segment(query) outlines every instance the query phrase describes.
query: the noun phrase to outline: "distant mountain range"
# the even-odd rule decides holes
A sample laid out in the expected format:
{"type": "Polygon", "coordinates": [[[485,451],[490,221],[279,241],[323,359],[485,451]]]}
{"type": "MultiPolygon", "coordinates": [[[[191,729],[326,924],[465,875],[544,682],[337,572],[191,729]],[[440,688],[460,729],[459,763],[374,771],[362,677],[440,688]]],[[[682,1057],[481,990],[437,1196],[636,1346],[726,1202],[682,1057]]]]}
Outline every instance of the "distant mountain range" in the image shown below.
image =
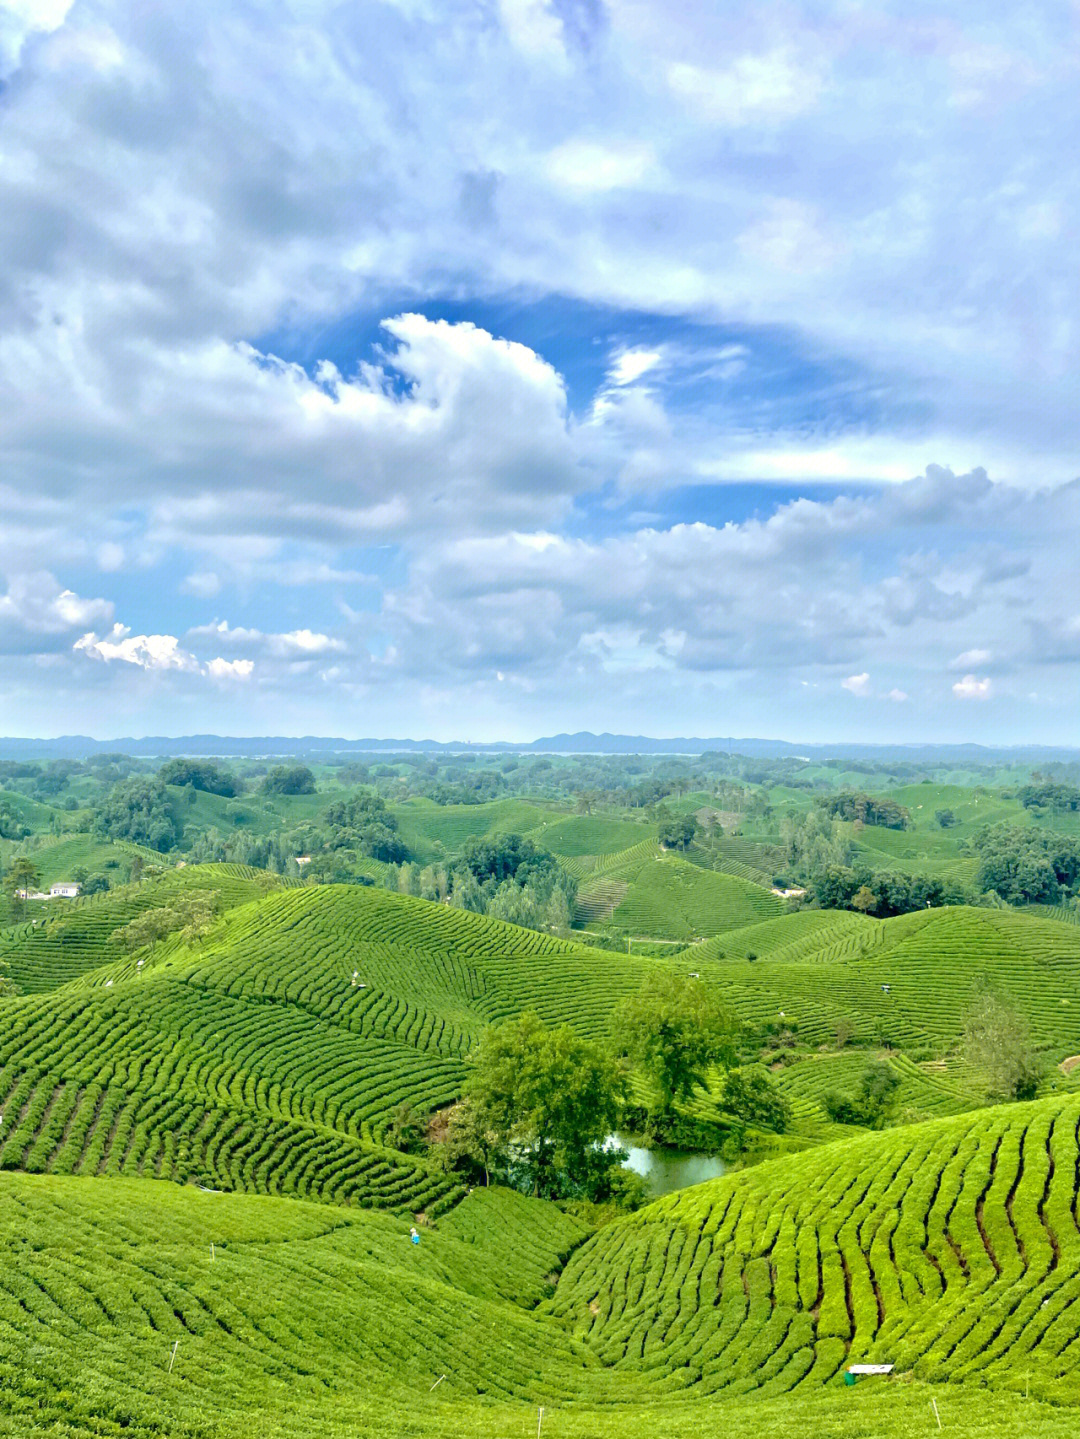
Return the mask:
{"type": "Polygon", "coordinates": [[[0,738],[0,757],[11,759],[83,758],[102,753],[120,753],[133,756],[167,757],[179,755],[230,757],[306,756],[313,757],[347,754],[382,754],[395,752],[632,755],[697,754],[714,751],[766,758],[797,757],[820,760],[829,758],[934,763],[1043,762],[1080,759],[1079,747],[1026,745],[989,747],[973,743],[937,744],[800,743],[748,737],[685,737],[665,738],[580,732],[543,737],[527,743],[440,742],[432,740],[283,736],[244,737],[213,735],[130,737],[101,740],[75,735],[51,739],[0,738]]]}

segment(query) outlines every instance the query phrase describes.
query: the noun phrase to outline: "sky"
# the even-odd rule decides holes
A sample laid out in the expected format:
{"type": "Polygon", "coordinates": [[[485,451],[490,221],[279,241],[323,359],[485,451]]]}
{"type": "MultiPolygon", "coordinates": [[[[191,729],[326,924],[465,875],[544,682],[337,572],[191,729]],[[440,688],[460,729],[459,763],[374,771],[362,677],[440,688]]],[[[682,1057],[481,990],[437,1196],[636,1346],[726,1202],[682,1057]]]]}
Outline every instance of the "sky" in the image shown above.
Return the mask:
{"type": "Polygon", "coordinates": [[[212,0],[169,6],[87,0],[12,0],[0,14],[0,735],[305,734],[515,741],[568,730],[881,742],[1076,743],[1080,681],[1080,148],[1080,4],[829,0],[718,4],[648,0],[212,0]]]}

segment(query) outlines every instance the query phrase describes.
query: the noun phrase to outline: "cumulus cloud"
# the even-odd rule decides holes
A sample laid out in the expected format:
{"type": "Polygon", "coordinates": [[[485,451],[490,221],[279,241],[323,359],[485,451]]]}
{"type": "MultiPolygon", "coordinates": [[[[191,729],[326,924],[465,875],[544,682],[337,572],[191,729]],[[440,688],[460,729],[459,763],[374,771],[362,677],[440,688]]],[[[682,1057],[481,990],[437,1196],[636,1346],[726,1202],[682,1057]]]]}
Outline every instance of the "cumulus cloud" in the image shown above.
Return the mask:
{"type": "Polygon", "coordinates": [[[117,661],[147,670],[198,670],[198,663],[192,655],[180,649],[178,638],[168,635],[135,635],[126,627],[117,622],[109,634],[100,638],[91,631],[75,642],[73,650],[105,663],[117,661]]]}
{"type": "Polygon", "coordinates": [[[221,657],[215,657],[206,666],[206,673],[214,679],[228,679],[245,680],[251,677],[255,667],[253,661],[249,659],[238,659],[229,661],[221,657]]]}
{"type": "Polygon", "coordinates": [[[979,679],[977,675],[965,675],[963,679],[959,679],[952,687],[953,694],[959,699],[988,699],[993,689],[988,679],[979,679]]]}
{"type": "Polygon", "coordinates": [[[227,621],[218,621],[211,624],[193,628],[188,635],[189,640],[209,639],[219,644],[258,650],[281,658],[310,657],[335,652],[344,652],[348,647],[344,640],[305,627],[289,632],[267,633],[255,628],[229,625],[227,621]]]}
{"type": "Polygon", "coordinates": [[[1075,469],[1076,308],[1076,90],[1065,11],[959,13],[945,23],[841,3],[749,8],[499,0],[499,4],[239,10],[198,1],[151,13],[112,1],[18,0],[0,15],[5,157],[0,178],[0,568],[0,641],[16,659],[7,690],[49,717],[64,673],[130,699],[152,671],[154,693],[226,696],[244,686],[206,686],[210,665],[252,662],[283,712],[307,701],[284,677],[307,664],[347,717],[380,686],[411,714],[477,714],[497,673],[501,692],[565,694],[607,672],[612,705],[656,707],[656,670],[702,715],[753,694],[770,717],[793,691],[846,706],[839,678],[885,673],[907,710],[860,705],[861,723],[956,710],[941,675],[1013,674],[984,721],[1033,691],[1064,715],[1077,660],[1072,539],[1080,525],[1075,469]],[[742,480],[851,483],[838,499],[728,501],[716,487],[742,480]],[[552,296],[580,319],[569,389],[553,358],[569,349],[552,296]],[[132,569],[147,581],[118,631],[103,574],[127,597],[132,569]],[[249,635],[195,633],[235,600],[249,635]],[[777,375],[780,355],[814,387],[792,398],[777,375]],[[436,320],[449,296],[458,316],[479,305],[475,325],[436,320]]]}
{"type": "Polygon", "coordinates": [[[870,695],[871,691],[870,675],[867,671],[851,676],[841,681],[841,687],[857,697],[865,697],[870,695]]]}
{"type": "Polygon", "coordinates": [[[113,606],[108,600],[83,598],[70,589],[62,588],[51,574],[43,571],[12,576],[6,593],[0,595],[0,647],[7,652],[26,652],[49,646],[50,638],[63,637],[85,625],[112,620],[113,606]]]}
{"type": "Polygon", "coordinates": [[[991,697],[992,690],[991,680],[987,677],[981,678],[970,672],[952,685],[952,692],[961,700],[985,700],[991,697]]]}

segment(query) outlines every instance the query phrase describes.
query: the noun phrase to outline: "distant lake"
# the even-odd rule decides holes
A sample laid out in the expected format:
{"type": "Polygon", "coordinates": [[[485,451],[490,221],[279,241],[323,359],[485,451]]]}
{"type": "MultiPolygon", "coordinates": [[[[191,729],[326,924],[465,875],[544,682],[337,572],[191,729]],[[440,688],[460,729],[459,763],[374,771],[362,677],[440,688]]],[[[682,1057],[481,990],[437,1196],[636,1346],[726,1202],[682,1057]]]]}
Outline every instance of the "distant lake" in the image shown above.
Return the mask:
{"type": "Polygon", "coordinates": [[[625,1167],[641,1175],[645,1180],[650,1198],[655,1198],[682,1188],[720,1177],[726,1172],[725,1162],[718,1156],[697,1152],[663,1148],[647,1148],[633,1142],[630,1137],[616,1132],[609,1142],[616,1142],[629,1152],[625,1167]]]}

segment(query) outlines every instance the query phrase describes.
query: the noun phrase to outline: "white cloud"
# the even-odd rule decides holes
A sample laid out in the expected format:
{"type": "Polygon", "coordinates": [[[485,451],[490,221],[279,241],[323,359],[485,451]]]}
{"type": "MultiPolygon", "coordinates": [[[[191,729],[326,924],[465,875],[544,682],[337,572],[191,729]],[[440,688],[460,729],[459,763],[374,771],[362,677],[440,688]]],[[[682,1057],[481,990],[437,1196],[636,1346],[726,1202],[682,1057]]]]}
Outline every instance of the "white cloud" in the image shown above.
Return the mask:
{"type": "Polygon", "coordinates": [[[958,698],[965,700],[985,700],[991,697],[992,689],[991,680],[987,678],[978,678],[973,672],[965,675],[951,687],[953,692],[958,698]]]}
{"type": "Polygon", "coordinates": [[[71,590],[62,588],[51,574],[42,571],[15,575],[9,581],[7,592],[0,595],[0,651],[24,651],[47,646],[47,637],[64,636],[87,625],[112,620],[114,606],[105,599],[89,599],[81,597],[71,590]]]}
{"type": "Polygon", "coordinates": [[[779,49],[767,53],[742,55],[726,68],[709,68],[685,62],[674,62],[667,68],[667,80],[673,92],[691,106],[698,116],[711,123],[734,127],[786,120],[814,107],[821,87],[820,62],[815,58],[779,49]]]}
{"type": "Polygon", "coordinates": [[[342,639],[306,628],[280,633],[266,633],[258,629],[240,626],[230,626],[227,621],[218,621],[211,624],[196,627],[188,632],[188,639],[194,641],[209,639],[217,643],[258,650],[267,654],[283,658],[307,657],[333,652],[345,652],[349,646],[342,639]]]}
{"type": "Polygon", "coordinates": [[[968,671],[973,668],[984,664],[991,659],[991,651],[984,649],[970,649],[959,654],[949,663],[951,669],[968,671]]]}
{"type": "Polygon", "coordinates": [[[857,697],[866,697],[871,693],[869,672],[864,672],[849,677],[841,682],[841,687],[857,697]]]}
{"type": "Polygon", "coordinates": [[[254,662],[249,659],[238,659],[229,661],[221,657],[216,657],[207,664],[206,673],[216,679],[226,679],[245,680],[251,677],[254,670],[254,662]]]}
{"type": "Polygon", "coordinates": [[[891,701],[898,703],[905,703],[909,698],[909,694],[898,688],[893,688],[888,692],[886,697],[891,701]]]}
{"type": "Polygon", "coordinates": [[[168,635],[134,635],[126,626],[116,623],[109,635],[100,638],[91,631],[75,642],[73,649],[105,663],[117,661],[151,671],[196,671],[199,667],[194,656],[180,649],[178,638],[168,635]]]}
{"type": "Polygon", "coordinates": [[[663,352],[656,349],[639,347],[620,351],[613,359],[609,372],[609,380],[613,385],[622,386],[633,384],[648,372],[657,368],[663,361],[663,352]]]}
{"type": "Polygon", "coordinates": [[[639,185],[646,180],[655,163],[652,153],[646,148],[618,149],[589,141],[573,140],[559,147],[548,155],[545,168],[549,177],[556,185],[576,190],[600,193],[639,185]]]}

